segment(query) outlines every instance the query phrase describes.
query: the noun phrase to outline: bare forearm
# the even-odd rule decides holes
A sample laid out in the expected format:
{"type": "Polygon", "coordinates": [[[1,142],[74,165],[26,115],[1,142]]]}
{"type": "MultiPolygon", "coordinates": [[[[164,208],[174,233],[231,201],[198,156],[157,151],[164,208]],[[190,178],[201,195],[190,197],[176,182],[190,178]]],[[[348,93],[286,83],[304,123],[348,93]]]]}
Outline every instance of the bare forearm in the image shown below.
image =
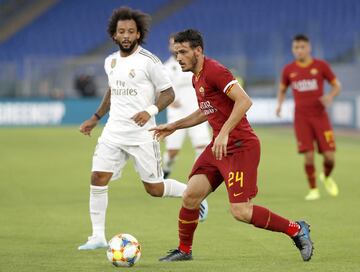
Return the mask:
{"type": "Polygon", "coordinates": [[[283,103],[285,99],[286,95],[286,87],[281,84],[279,87],[277,97],[278,104],[280,107],[283,103]]]}
{"type": "Polygon", "coordinates": [[[330,91],[329,94],[330,95],[334,98],[335,97],[340,93],[341,89],[341,85],[339,81],[337,80],[332,84],[330,85],[332,86],[330,91]]]}
{"type": "Polygon", "coordinates": [[[173,102],[175,98],[175,94],[174,93],[173,88],[169,88],[164,91],[161,92],[155,104],[160,112],[173,102]]]}
{"type": "Polygon", "coordinates": [[[96,112],[99,116],[100,117],[102,117],[108,113],[110,109],[110,103],[111,91],[109,88],[108,91],[105,93],[102,101],[96,112]]]}
{"type": "Polygon", "coordinates": [[[187,116],[183,118],[178,120],[179,121],[174,122],[176,129],[181,129],[195,126],[204,122],[207,121],[207,117],[202,113],[200,109],[198,109],[198,110],[187,116]]]}

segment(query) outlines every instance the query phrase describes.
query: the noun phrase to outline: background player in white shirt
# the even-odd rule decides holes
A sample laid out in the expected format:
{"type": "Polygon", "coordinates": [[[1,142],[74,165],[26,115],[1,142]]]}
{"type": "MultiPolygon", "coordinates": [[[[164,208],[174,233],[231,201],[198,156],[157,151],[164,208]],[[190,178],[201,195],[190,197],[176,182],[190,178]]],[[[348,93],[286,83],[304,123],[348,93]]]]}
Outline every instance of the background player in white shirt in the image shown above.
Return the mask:
{"type": "MultiPolygon", "coordinates": [[[[192,73],[188,72],[183,72],[174,55],[174,34],[169,37],[169,49],[171,56],[164,64],[168,71],[175,93],[175,101],[167,107],[167,122],[170,123],[189,115],[198,109],[197,99],[192,83],[192,73]]],[[[163,164],[164,178],[166,178],[170,175],[173,163],[174,163],[177,155],[183,144],[186,134],[190,137],[193,146],[195,150],[195,157],[196,159],[210,142],[209,128],[206,122],[196,126],[186,129],[178,130],[165,139],[166,143],[166,151],[163,155],[163,164]]]]}
{"type": "Polygon", "coordinates": [[[139,11],[124,7],[114,11],[108,25],[108,33],[120,49],[106,58],[105,63],[105,70],[107,74],[109,83],[109,89],[105,94],[102,102],[94,115],[80,126],[80,132],[88,136],[100,119],[109,111],[109,118],[98,141],[93,157],[90,191],[90,214],[93,232],[86,243],[80,246],[78,250],[86,250],[99,248],[108,246],[105,236],[105,218],[108,201],[108,184],[110,180],[118,179],[121,175],[121,171],[130,157],[134,159],[136,171],[138,172],[147,193],[156,197],[182,197],[186,184],[170,179],[163,179],[159,143],[153,139],[153,134],[147,130],[155,125],[155,115],[169,105],[174,99],[174,92],[165,68],[157,57],[140,46],[143,42],[149,28],[150,16],[139,11]]]}

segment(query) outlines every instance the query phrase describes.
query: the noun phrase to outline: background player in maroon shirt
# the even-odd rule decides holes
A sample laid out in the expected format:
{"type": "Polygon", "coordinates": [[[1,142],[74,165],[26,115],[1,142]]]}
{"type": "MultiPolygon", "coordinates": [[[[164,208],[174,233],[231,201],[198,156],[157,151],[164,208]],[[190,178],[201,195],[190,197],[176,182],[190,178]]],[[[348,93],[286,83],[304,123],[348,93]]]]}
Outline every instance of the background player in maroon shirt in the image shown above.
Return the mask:
{"type": "Polygon", "coordinates": [[[288,86],[291,86],[295,102],[295,110],[294,127],[297,140],[298,148],[299,153],[303,153],[305,158],[304,165],[309,184],[310,190],[304,199],[309,200],[315,200],[319,198],[320,194],[316,184],[316,178],[314,162],[314,142],[317,142],[318,152],[322,154],[324,158],[323,164],[324,170],[320,175],[320,179],[324,184],[326,189],[330,195],[337,196],[339,191],[335,182],[330,176],[334,167],[335,159],[334,155],[335,147],[335,142],[332,128],[325,108],[332,103],[333,99],[340,91],[340,84],[330,67],[325,61],[313,58],[312,59],[310,42],[307,36],[301,34],[295,36],[293,40],[292,49],[295,61],[285,66],[282,75],[278,93],[278,105],[275,113],[280,117],[281,107],[284,100],[288,86]],[[327,94],[324,94],[324,80],[328,81],[332,88],[327,94]]]}
{"type": "Polygon", "coordinates": [[[309,261],[313,252],[313,246],[309,236],[309,225],[303,221],[294,222],[275,214],[263,207],[252,204],[251,199],[257,195],[257,170],[260,158],[260,144],[258,139],[247,120],[245,115],[252,103],[250,99],[227,68],[215,61],[203,55],[203,41],[200,33],[195,30],[186,30],[175,35],[175,51],[177,59],[183,71],[190,71],[194,72],[193,83],[198,101],[199,109],[190,115],[173,123],[158,126],[152,129],[158,139],[164,138],[178,129],[187,128],[208,121],[213,130],[213,140],[206,148],[195,163],[191,172],[187,188],[184,193],[178,221],[180,243],[178,248],[170,251],[168,255],[160,259],[160,261],[179,261],[192,259],[192,250],[193,236],[198,223],[200,203],[224,181],[228,192],[231,213],[237,220],[254,225],[256,227],[284,233],[291,237],[300,251],[304,261],[309,261]]]}

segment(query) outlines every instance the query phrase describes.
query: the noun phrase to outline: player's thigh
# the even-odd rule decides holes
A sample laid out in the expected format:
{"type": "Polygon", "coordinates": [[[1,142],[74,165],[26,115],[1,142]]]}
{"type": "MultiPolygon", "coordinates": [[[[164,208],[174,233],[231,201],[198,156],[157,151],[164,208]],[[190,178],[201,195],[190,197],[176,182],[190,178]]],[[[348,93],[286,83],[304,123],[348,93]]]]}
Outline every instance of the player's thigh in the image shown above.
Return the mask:
{"type": "Polygon", "coordinates": [[[127,146],[127,151],[134,160],[135,165],[135,169],[139,174],[142,181],[148,183],[158,183],[163,182],[163,171],[161,165],[160,143],[156,141],[145,143],[138,146],[127,146]]]}
{"type": "Polygon", "coordinates": [[[212,187],[208,179],[207,175],[203,174],[196,174],[191,177],[187,185],[187,187],[183,195],[183,204],[185,208],[198,208],[200,205],[201,201],[207,197],[212,191],[212,187]]]}
{"type": "Polygon", "coordinates": [[[203,146],[207,146],[210,142],[211,141],[210,134],[208,126],[206,122],[203,123],[198,125],[190,128],[188,129],[188,133],[192,143],[193,147],[203,146]]]}
{"type": "Polygon", "coordinates": [[[168,150],[177,150],[181,149],[186,133],[187,132],[183,129],[181,129],[174,132],[174,133],[170,135],[165,138],[166,148],[168,150]]]}
{"type": "Polygon", "coordinates": [[[215,191],[222,183],[224,179],[220,172],[218,168],[217,163],[213,154],[210,146],[207,146],[202,153],[195,162],[189,176],[189,181],[191,180],[193,176],[198,175],[205,175],[209,184],[211,188],[211,191],[215,191]]]}
{"type": "Polygon", "coordinates": [[[237,152],[229,156],[223,158],[219,163],[220,171],[224,177],[224,181],[226,186],[230,203],[238,203],[249,202],[249,200],[255,197],[258,191],[257,184],[257,175],[258,167],[260,159],[260,144],[257,142],[249,149],[243,151],[237,152]]]}
{"type": "Polygon", "coordinates": [[[307,151],[311,151],[315,149],[313,143],[315,139],[315,136],[311,123],[308,118],[300,114],[295,114],[294,127],[297,143],[298,152],[302,153],[307,151]]]}
{"type": "Polygon", "coordinates": [[[313,125],[316,136],[316,140],[319,153],[323,153],[327,151],[335,151],[335,139],[332,127],[329,119],[327,113],[325,113],[317,117],[312,119],[312,125],[313,125]]]}
{"type": "MultiPolygon", "coordinates": [[[[114,180],[120,178],[121,172],[127,161],[129,157],[125,151],[118,147],[116,147],[110,144],[105,142],[99,141],[95,149],[93,156],[92,165],[92,171],[94,176],[97,172],[97,176],[102,175],[98,173],[108,173],[108,175],[104,174],[102,178],[106,178],[104,176],[110,177],[111,180],[114,180]]],[[[96,177],[93,178],[96,179],[96,177]]]]}

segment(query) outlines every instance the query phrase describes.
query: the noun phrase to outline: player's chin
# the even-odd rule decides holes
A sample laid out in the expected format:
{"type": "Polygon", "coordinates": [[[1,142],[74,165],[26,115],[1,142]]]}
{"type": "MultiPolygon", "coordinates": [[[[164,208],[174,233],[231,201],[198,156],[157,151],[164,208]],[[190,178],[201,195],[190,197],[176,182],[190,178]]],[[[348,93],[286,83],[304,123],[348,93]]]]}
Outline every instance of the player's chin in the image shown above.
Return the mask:
{"type": "Polygon", "coordinates": [[[181,68],[183,72],[187,72],[191,71],[190,68],[183,66],[181,66],[181,68]]]}

